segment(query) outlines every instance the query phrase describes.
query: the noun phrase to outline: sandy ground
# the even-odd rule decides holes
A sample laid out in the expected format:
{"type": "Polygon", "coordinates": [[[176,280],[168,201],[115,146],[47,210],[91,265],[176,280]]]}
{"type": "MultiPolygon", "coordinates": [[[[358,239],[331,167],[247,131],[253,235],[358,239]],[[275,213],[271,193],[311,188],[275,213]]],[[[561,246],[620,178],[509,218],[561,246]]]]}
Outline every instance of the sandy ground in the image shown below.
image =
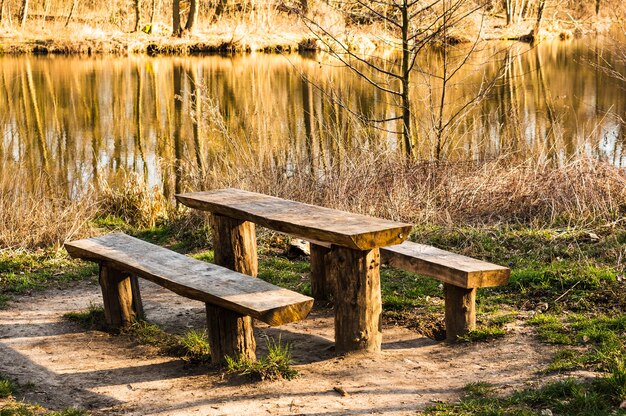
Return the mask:
{"type": "MultiPolygon", "coordinates": [[[[101,301],[98,284],[82,282],[69,289],[53,289],[17,299],[8,310],[0,311],[0,372],[16,379],[21,384],[34,383],[18,398],[56,410],[72,406],[86,409],[96,415],[122,414],[139,415],[364,415],[372,414],[399,415],[413,414],[438,400],[453,401],[461,396],[463,386],[470,382],[485,381],[499,386],[502,392],[520,388],[538,379],[537,371],[552,355],[550,347],[537,343],[525,330],[513,328],[503,340],[487,343],[464,344],[452,346],[433,341],[403,327],[383,327],[383,351],[376,355],[336,357],[333,351],[333,323],[330,309],[315,310],[305,321],[272,329],[260,323],[256,327],[258,353],[263,353],[264,337],[268,335],[292,343],[295,367],[302,375],[293,381],[252,382],[245,378],[226,376],[203,365],[193,365],[180,359],[159,355],[153,348],[137,345],[128,336],[115,336],[96,331],[86,331],[78,325],[64,320],[62,316],[65,312],[84,310],[91,304],[99,305],[101,301]],[[348,395],[340,395],[334,387],[343,389],[348,395]]],[[[181,332],[188,327],[203,328],[204,311],[203,304],[183,298],[152,284],[142,281],[142,290],[147,318],[168,330],[181,332]]]]}

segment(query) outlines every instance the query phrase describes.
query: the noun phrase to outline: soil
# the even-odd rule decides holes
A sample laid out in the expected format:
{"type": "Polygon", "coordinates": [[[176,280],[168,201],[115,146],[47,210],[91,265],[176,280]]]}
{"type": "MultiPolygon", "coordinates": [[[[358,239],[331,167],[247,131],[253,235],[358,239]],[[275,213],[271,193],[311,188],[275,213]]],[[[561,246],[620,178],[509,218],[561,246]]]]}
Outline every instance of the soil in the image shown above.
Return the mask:
{"type": "MultiPolygon", "coordinates": [[[[504,395],[545,378],[536,372],[547,363],[553,354],[552,348],[540,343],[522,326],[511,326],[503,339],[486,343],[465,343],[454,345],[434,341],[404,327],[387,325],[383,327],[383,351],[377,354],[337,357],[333,351],[333,327],[332,310],[325,308],[314,309],[310,317],[302,322],[271,328],[261,323],[256,323],[257,354],[263,354],[266,336],[292,343],[294,366],[301,374],[293,381],[255,382],[247,378],[228,375],[204,365],[162,355],[154,348],[136,344],[131,337],[86,330],[62,317],[66,312],[85,310],[90,304],[99,305],[101,301],[99,287],[95,282],[81,282],[68,289],[53,289],[17,298],[7,310],[0,311],[0,371],[22,384],[33,383],[20,393],[18,399],[58,410],[72,406],[84,409],[95,415],[367,415],[371,414],[402,415],[413,414],[439,401],[456,401],[463,395],[462,387],[469,383],[481,381],[495,384],[504,395]]],[[[141,281],[147,319],[170,332],[181,332],[190,327],[202,328],[205,320],[203,304],[180,297],[149,282],[141,281]]]]}

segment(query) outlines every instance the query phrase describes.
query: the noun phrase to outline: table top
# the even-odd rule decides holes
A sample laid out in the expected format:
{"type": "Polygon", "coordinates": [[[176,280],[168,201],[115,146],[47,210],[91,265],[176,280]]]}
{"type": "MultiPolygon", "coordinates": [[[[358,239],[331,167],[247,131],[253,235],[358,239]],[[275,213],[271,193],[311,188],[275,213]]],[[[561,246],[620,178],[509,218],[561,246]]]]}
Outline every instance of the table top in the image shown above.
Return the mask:
{"type": "Polygon", "coordinates": [[[384,246],[399,244],[407,238],[412,228],[412,224],[398,222],[327,208],[237,189],[221,189],[209,191],[180,194],[175,195],[178,201],[189,207],[229,217],[252,222],[264,227],[313,241],[337,245],[359,250],[367,250],[384,246]]]}

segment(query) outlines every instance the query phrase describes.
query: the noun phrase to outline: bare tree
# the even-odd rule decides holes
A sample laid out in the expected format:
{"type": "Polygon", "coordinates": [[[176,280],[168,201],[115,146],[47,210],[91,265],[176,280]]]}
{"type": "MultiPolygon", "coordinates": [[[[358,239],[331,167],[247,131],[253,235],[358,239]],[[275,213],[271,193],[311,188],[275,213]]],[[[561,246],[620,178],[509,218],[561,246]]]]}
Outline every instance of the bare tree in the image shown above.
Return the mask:
{"type": "MultiPolygon", "coordinates": [[[[379,22],[390,28],[395,40],[386,41],[387,46],[399,51],[394,58],[388,59],[359,52],[349,44],[321,24],[301,13],[302,18],[312,32],[332,55],[375,88],[387,95],[398,109],[394,116],[374,120],[370,115],[356,114],[363,120],[371,123],[381,129],[390,122],[400,123],[400,129],[390,130],[401,137],[406,155],[414,155],[414,146],[419,142],[412,118],[411,88],[413,72],[420,70],[417,60],[419,52],[437,40],[447,47],[455,41],[451,30],[483,7],[466,0],[431,0],[427,2],[420,0],[376,1],[354,0],[344,4],[352,6],[350,10],[351,16],[360,20],[379,22]]],[[[443,137],[443,132],[451,123],[441,120],[438,124],[439,137],[443,137]]],[[[447,81],[458,72],[459,68],[455,68],[443,74],[443,79],[447,81]]],[[[441,98],[441,106],[445,105],[445,92],[441,98]]],[[[443,118],[443,109],[439,114],[443,118]]]]}
{"type": "Polygon", "coordinates": [[[181,17],[180,0],[173,0],[173,26],[172,24],[173,32],[173,36],[182,36],[185,32],[189,33],[192,32],[195,24],[198,12],[197,0],[190,0],[189,10],[186,22],[184,27],[181,22],[181,17]]]}
{"type": "Polygon", "coordinates": [[[65,27],[67,27],[69,24],[74,14],[79,2],[79,0],[73,0],[71,8],[66,21],[65,27]]]}
{"type": "Polygon", "coordinates": [[[141,0],[134,0],[135,21],[134,32],[136,32],[140,30],[141,22],[140,23],[142,5],[141,0]]]}
{"type": "Polygon", "coordinates": [[[21,26],[24,27],[26,23],[28,13],[29,1],[30,0],[23,0],[22,5],[21,13],[20,18],[21,26]]]}
{"type": "Polygon", "coordinates": [[[6,0],[0,0],[0,24],[2,24],[4,19],[4,15],[5,3],[6,0]]]}

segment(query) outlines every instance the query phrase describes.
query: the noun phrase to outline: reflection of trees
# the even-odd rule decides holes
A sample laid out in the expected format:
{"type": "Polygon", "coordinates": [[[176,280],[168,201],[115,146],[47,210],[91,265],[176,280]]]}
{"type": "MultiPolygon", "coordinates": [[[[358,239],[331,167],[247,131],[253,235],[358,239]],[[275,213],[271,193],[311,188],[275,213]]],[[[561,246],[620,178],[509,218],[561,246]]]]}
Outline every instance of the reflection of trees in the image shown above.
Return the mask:
{"type": "MultiPolygon", "coordinates": [[[[396,137],[378,135],[355,123],[339,103],[347,103],[379,118],[389,114],[388,104],[373,97],[362,80],[348,76],[346,71],[321,68],[317,60],[278,57],[193,59],[187,58],[82,60],[78,59],[34,60],[3,58],[0,77],[0,164],[22,164],[35,175],[43,171],[71,194],[121,169],[136,170],[149,185],[161,183],[166,197],[184,188],[187,175],[211,172],[227,178],[233,167],[255,164],[270,169],[291,166],[317,175],[344,163],[343,154],[358,149],[401,150],[396,137]],[[314,84],[303,82],[298,72],[316,80],[314,84]]],[[[624,125],[606,114],[625,114],[623,94],[602,71],[573,65],[563,57],[562,45],[545,45],[529,53],[484,51],[485,56],[496,54],[498,62],[504,62],[503,78],[489,99],[482,101],[478,109],[454,123],[446,151],[447,158],[484,158],[499,152],[548,154],[560,150],[565,158],[580,150],[582,136],[592,141],[594,152],[623,152],[624,125]],[[599,146],[609,122],[616,141],[599,146]],[[574,71],[588,71],[576,78],[574,71]]],[[[480,68],[486,75],[473,69],[459,74],[462,80],[447,94],[451,101],[475,94],[473,87],[483,77],[494,78],[501,65],[493,63],[480,68]]],[[[423,66],[437,65],[437,57],[430,54],[423,66]]],[[[418,99],[427,86],[417,85],[414,91],[418,99]]],[[[428,121],[430,114],[417,112],[416,119],[428,121]]]]}

